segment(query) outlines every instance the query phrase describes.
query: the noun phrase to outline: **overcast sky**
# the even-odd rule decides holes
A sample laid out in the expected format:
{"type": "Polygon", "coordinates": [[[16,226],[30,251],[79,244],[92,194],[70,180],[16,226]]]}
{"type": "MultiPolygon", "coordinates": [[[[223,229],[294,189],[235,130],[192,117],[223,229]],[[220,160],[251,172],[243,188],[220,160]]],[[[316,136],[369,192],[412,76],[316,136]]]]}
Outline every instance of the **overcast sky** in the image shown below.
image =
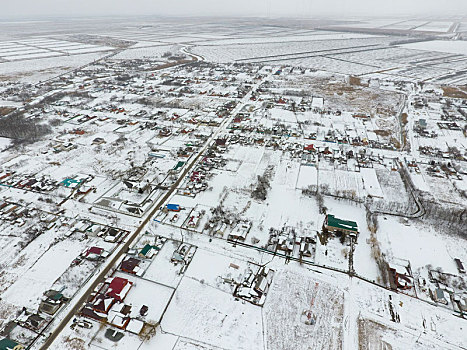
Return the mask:
{"type": "Polygon", "coordinates": [[[60,16],[65,15],[75,16],[88,15],[189,15],[198,16],[202,15],[243,16],[293,16],[310,17],[328,15],[340,16],[363,15],[370,15],[381,16],[395,14],[419,15],[436,14],[453,14],[458,15],[467,14],[467,0],[162,0],[5,0],[0,0],[0,17],[60,16]]]}

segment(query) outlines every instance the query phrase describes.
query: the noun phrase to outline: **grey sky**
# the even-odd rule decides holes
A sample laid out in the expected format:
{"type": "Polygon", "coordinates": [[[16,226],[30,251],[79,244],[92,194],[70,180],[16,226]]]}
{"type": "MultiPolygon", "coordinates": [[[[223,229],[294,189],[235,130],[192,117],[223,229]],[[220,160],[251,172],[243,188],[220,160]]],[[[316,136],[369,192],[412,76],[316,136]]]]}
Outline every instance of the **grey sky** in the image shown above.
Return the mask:
{"type": "Polygon", "coordinates": [[[418,15],[437,14],[444,15],[448,14],[461,15],[467,14],[467,0],[73,0],[0,0],[0,17],[44,16],[69,15],[154,15],[190,15],[197,16],[201,15],[246,16],[320,16],[324,15],[347,16],[362,14],[383,16],[394,14],[418,15]]]}

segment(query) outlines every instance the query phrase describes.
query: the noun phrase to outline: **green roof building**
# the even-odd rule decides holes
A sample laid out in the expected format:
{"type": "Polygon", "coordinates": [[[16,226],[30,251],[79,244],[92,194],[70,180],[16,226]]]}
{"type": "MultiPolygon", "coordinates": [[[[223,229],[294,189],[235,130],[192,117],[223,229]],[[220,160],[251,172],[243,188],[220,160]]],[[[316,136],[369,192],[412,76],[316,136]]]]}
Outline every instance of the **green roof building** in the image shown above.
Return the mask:
{"type": "Polygon", "coordinates": [[[0,350],[21,350],[25,347],[12,340],[8,338],[3,338],[5,339],[0,340],[0,350]]]}
{"type": "Polygon", "coordinates": [[[156,252],[160,250],[160,248],[159,247],[154,245],[146,244],[141,250],[139,253],[139,256],[142,257],[147,258],[151,258],[155,253],[156,252]]]}
{"type": "Polygon", "coordinates": [[[335,217],[334,215],[328,214],[323,225],[328,231],[333,232],[339,232],[350,235],[354,235],[354,236],[358,235],[358,227],[357,223],[353,221],[343,220],[335,217]]]}
{"type": "Polygon", "coordinates": [[[183,161],[178,161],[178,163],[174,166],[173,171],[179,171],[183,165],[186,163],[183,161]]]}

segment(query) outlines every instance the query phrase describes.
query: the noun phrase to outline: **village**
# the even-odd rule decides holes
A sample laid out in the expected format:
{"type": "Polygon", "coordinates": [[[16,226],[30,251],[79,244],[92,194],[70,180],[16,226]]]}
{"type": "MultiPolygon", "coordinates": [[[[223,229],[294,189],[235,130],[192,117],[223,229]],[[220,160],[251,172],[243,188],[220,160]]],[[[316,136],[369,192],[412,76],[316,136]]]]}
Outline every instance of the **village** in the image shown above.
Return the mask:
{"type": "MultiPolygon", "coordinates": [[[[125,37],[108,41],[120,50],[53,78],[33,83],[0,81],[0,282],[0,349],[197,349],[463,349],[466,343],[467,295],[465,218],[467,181],[467,93],[435,83],[327,71],[280,62],[211,62],[189,45],[156,46],[150,57],[134,58],[125,37]]],[[[58,40],[43,40],[44,47],[66,46],[58,40]]],[[[89,43],[88,50],[107,50],[107,46],[89,43]]]]}

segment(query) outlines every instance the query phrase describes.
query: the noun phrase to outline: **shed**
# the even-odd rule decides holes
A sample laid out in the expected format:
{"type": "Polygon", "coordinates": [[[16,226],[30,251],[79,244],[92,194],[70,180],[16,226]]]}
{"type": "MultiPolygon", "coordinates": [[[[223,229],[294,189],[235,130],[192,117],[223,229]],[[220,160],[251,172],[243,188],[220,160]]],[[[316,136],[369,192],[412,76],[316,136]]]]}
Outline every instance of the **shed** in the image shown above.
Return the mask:
{"type": "Polygon", "coordinates": [[[167,204],[166,206],[167,210],[172,211],[179,212],[181,209],[180,205],[176,204],[167,204]]]}
{"type": "Polygon", "coordinates": [[[465,269],[463,264],[461,260],[459,258],[455,258],[454,260],[456,264],[457,268],[460,273],[465,273],[465,269]]]}
{"type": "Polygon", "coordinates": [[[126,330],[130,332],[135,334],[139,334],[142,330],[144,326],[144,322],[137,319],[131,319],[126,328],[126,330]]]}

